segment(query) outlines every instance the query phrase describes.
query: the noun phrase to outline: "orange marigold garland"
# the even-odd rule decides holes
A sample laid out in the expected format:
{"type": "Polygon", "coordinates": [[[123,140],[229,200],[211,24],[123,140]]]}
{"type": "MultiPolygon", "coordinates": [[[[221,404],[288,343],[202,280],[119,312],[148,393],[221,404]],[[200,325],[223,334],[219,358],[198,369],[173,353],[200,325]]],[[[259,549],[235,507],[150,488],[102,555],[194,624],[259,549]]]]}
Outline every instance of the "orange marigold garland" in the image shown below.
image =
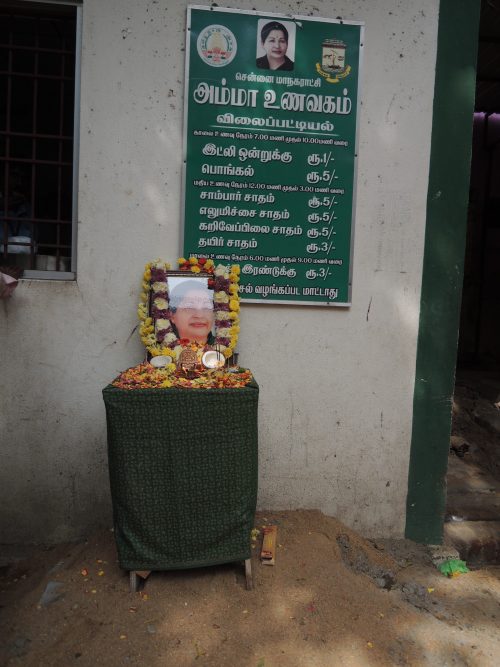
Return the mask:
{"type": "Polygon", "coordinates": [[[111,384],[116,387],[125,390],[168,388],[173,387],[191,389],[238,388],[246,386],[252,379],[252,374],[248,369],[233,373],[221,370],[207,372],[191,379],[173,374],[166,369],[156,369],[148,363],[142,363],[121,373],[111,384]]]}

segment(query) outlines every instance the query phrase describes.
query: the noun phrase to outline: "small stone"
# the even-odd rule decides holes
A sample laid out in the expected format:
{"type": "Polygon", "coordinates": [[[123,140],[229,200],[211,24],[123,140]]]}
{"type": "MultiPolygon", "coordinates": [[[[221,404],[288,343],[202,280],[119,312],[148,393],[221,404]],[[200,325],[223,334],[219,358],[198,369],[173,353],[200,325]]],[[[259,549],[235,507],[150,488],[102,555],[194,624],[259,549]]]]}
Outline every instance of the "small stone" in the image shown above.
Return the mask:
{"type": "Polygon", "coordinates": [[[60,561],[54,565],[49,571],[49,575],[54,574],[56,573],[63,568],[64,564],[64,561],[60,561]]]}
{"type": "Polygon", "coordinates": [[[49,581],[38,603],[39,607],[46,607],[56,601],[62,598],[64,594],[61,590],[63,583],[54,581],[49,581]]]}
{"type": "Polygon", "coordinates": [[[23,637],[16,638],[11,646],[10,653],[12,656],[19,657],[25,656],[29,650],[29,644],[31,641],[29,638],[23,637]]]}
{"type": "Polygon", "coordinates": [[[430,555],[433,564],[437,567],[448,560],[456,559],[460,558],[458,551],[454,547],[447,545],[427,545],[427,549],[430,555]]]}
{"type": "Polygon", "coordinates": [[[148,624],[147,627],[147,632],[150,634],[155,634],[156,632],[156,627],[153,625],[152,624],[148,624]]]}

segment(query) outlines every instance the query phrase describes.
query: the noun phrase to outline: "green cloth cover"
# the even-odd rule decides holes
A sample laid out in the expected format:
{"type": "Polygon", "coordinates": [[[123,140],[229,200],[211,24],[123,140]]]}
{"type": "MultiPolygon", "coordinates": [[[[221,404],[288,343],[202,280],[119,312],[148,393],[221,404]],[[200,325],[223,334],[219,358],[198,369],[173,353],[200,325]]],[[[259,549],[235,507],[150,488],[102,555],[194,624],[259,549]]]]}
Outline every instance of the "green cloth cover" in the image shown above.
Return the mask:
{"type": "Polygon", "coordinates": [[[257,491],[258,441],[257,429],[258,385],[254,382],[243,388],[233,389],[162,389],[124,390],[109,386],[103,390],[107,419],[109,469],[114,518],[115,536],[120,566],[127,570],[162,570],[188,568],[242,560],[251,556],[250,535],[254,521],[257,491]]]}

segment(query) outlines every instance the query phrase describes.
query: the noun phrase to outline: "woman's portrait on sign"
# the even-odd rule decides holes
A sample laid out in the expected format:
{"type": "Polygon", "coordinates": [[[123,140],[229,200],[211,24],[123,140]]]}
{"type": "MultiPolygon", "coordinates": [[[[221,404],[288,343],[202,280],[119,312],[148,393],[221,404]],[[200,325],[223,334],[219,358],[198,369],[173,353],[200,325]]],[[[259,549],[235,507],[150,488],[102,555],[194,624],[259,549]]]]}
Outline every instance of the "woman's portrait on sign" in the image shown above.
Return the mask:
{"type": "Polygon", "coordinates": [[[279,21],[264,19],[259,19],[257,26],[257,47],[256,66],[260,69],[287,71],[292,71],[294,67],[296,25],[290,21],[279,21]]]}
{"type": "Polygon", "coordinates": [[[208,288],[208,277],[184,277],[168,276],[170,320],[173,328],[179,339],[184,339],[201,344],[211,343],[214,338],[214,319],[213,290],[208,288]]]}

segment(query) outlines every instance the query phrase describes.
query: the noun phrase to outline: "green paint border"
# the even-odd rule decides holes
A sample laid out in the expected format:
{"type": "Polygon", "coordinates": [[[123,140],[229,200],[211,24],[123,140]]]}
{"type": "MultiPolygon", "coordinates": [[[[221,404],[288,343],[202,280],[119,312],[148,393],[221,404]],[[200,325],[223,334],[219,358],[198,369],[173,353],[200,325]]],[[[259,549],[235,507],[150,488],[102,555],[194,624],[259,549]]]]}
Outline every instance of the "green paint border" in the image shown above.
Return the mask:
{"type": "Polygon", "coordinates": [[[480,0],[441,0],[440,4],[428,195],[419,327],[417,350],[405,536],[421,543],[441,543],[446,499],[446,478],[451,422],[451,405],[454,386],[469,189],[470,165],[480,7],[480,0]]]}

